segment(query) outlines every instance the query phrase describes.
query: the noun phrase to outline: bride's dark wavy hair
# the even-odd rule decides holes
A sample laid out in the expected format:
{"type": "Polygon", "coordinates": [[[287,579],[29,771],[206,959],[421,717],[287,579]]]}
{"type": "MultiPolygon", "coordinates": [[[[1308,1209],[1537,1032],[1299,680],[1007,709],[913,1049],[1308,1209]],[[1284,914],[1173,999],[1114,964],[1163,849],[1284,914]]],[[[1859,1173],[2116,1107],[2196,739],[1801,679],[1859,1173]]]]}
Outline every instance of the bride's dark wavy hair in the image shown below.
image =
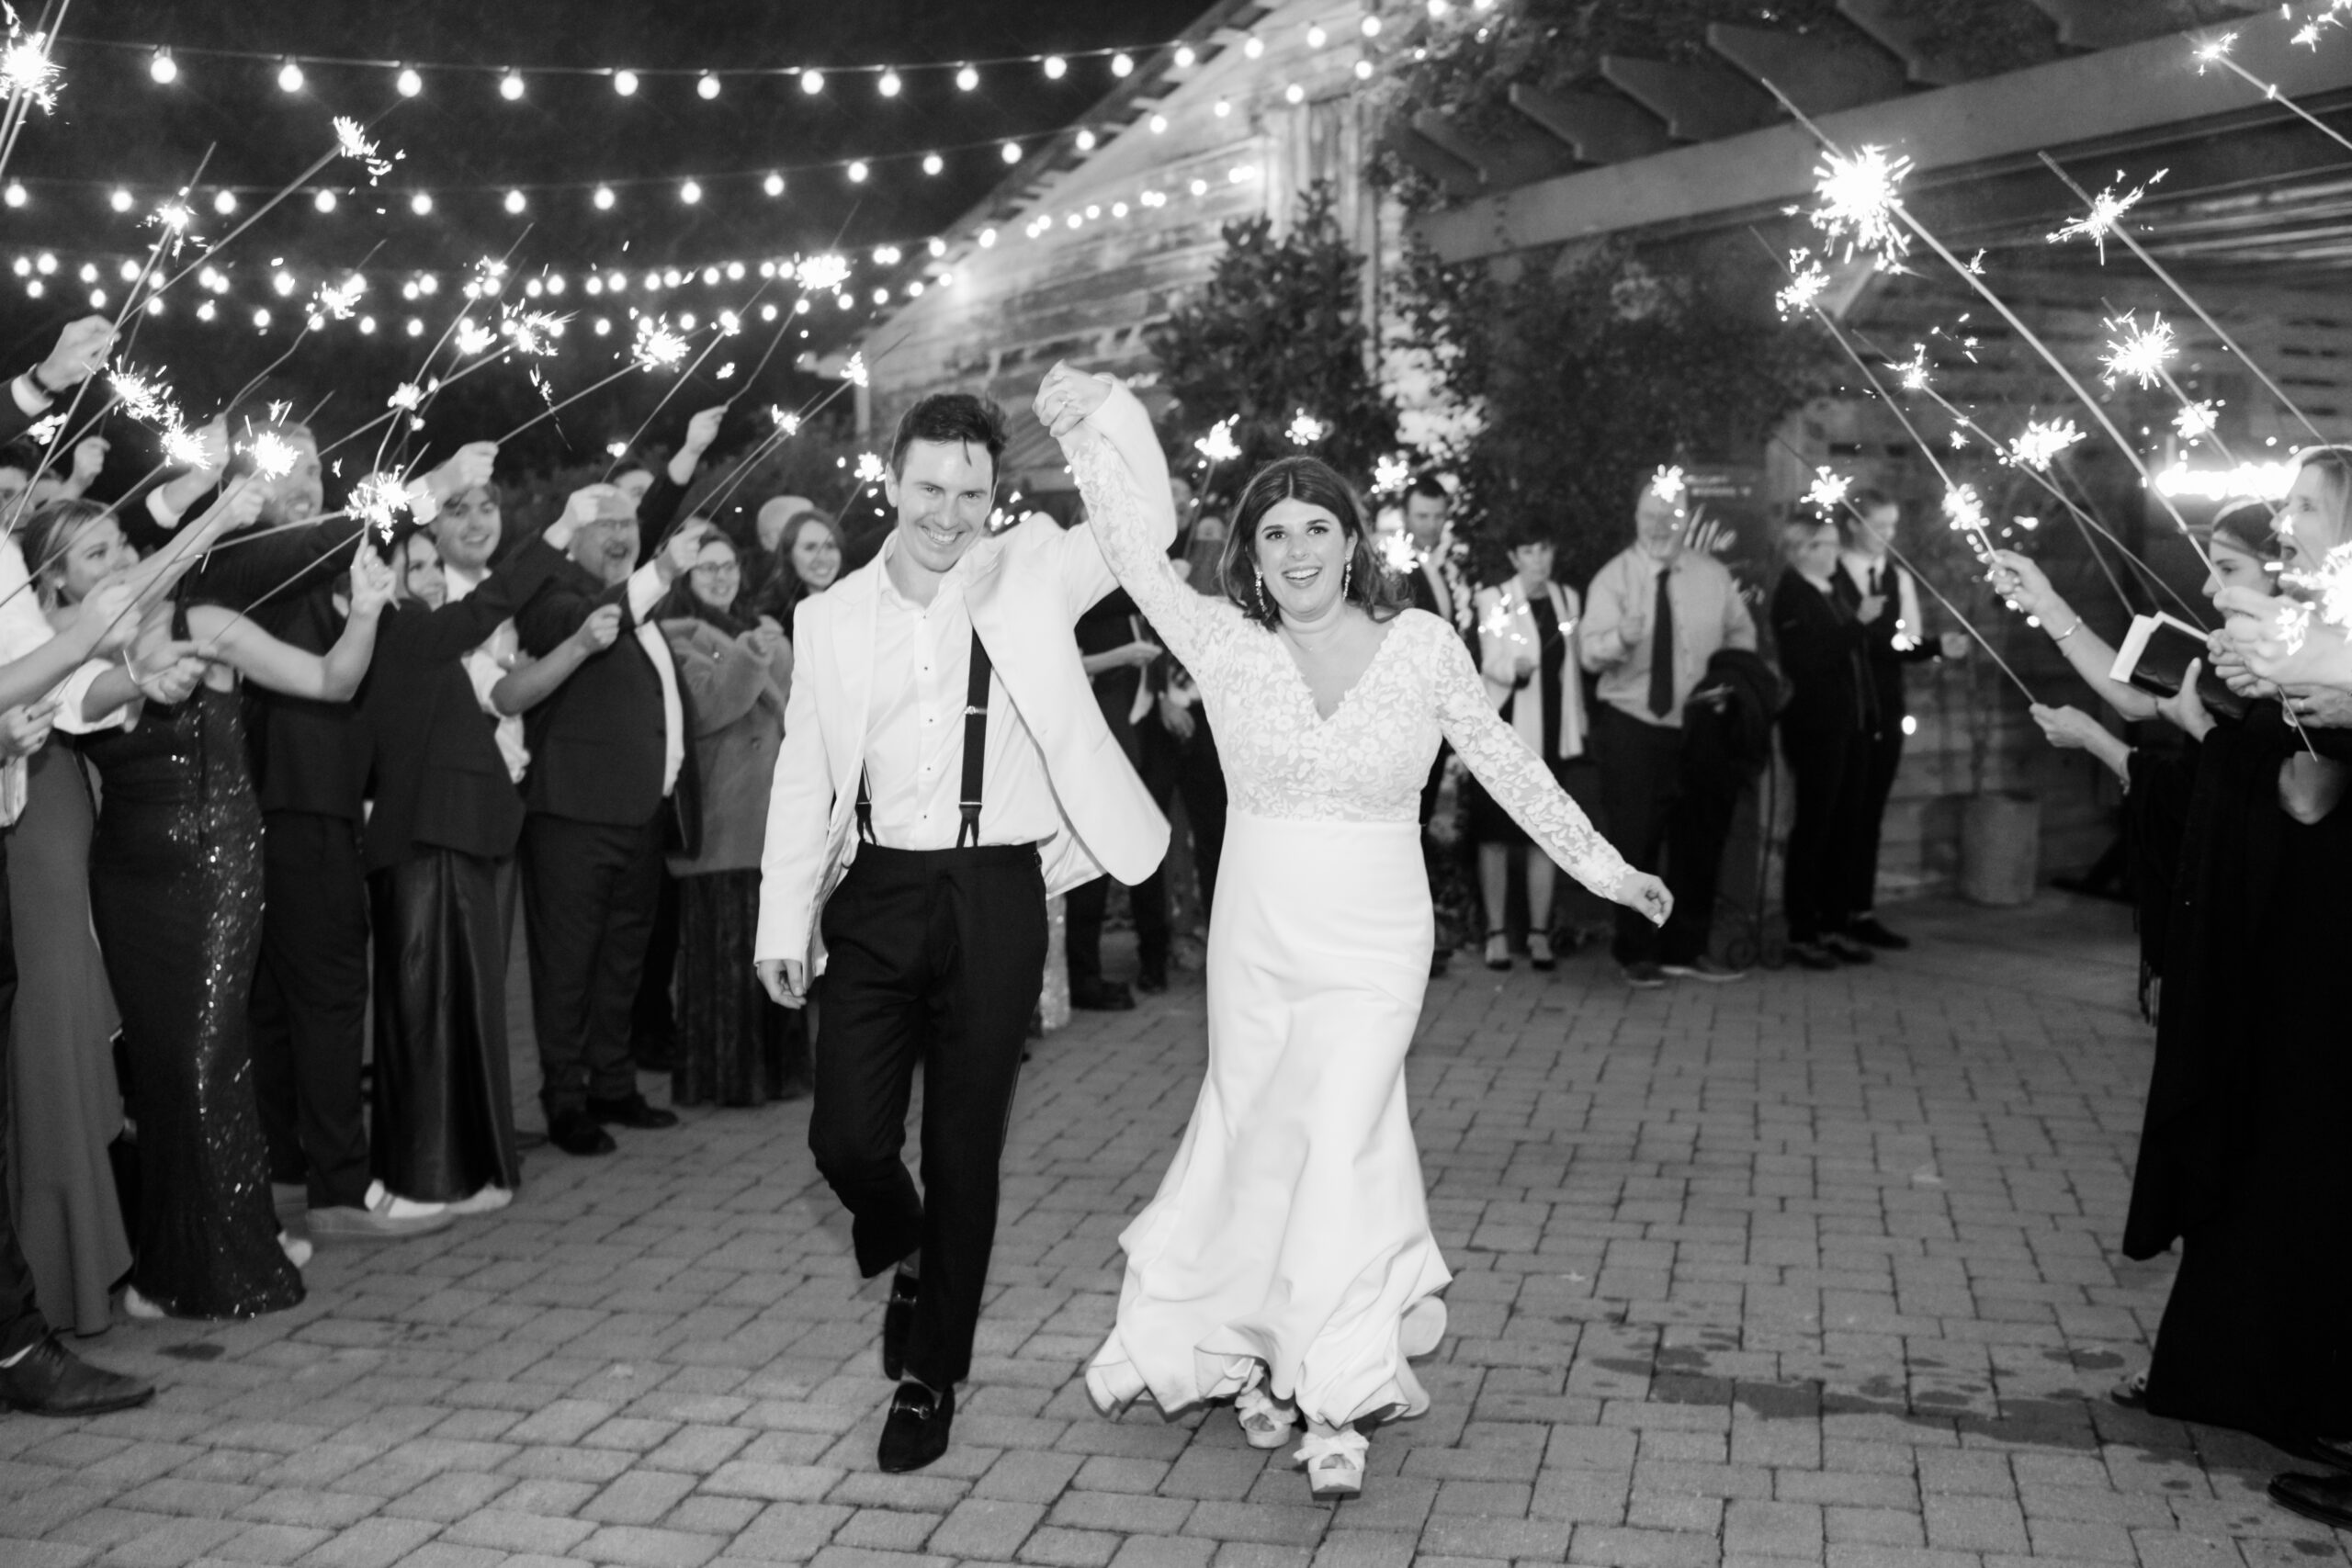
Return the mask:
{"type": "Polygon", "coordinates": [[[1256,562],[1257,534],[1265,513],[1282,501],[1294,499],[1324,509],[1339,521],[1349,545],[1346,598],[1378,621],[1393,617],[1406,604],[1396,581],[1371,545],[1363,507],[1351,486],[1330,466],[1312,457],[1295,456],[1275,460],[1256,471],[1245,488],[1229,525],[1217,572],[1222,590],[1250,619],[1270,629],[1279,625],[1279,611],[1263,589],[1256,562]]]}

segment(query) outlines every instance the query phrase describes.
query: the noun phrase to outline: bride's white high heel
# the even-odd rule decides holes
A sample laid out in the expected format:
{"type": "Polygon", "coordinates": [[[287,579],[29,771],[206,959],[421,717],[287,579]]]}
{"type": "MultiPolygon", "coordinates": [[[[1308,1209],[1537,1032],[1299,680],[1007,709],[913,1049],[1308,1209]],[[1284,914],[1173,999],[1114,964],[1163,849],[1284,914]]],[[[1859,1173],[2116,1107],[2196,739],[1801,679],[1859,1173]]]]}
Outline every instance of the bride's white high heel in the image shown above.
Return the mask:
{"type": "Polygon", "coordinates": [[[1247,1442],[1254,1449],[1270,1450],[1280,1448],[1289,1440],[1299,1421],[1295,1407],[1273,1399],[1261,1382],[1243,1390],[1237,1397],[1236,1413],[1247,1442]]]}
{"type": "Polygon", "coordinates": [[[1311,1430],[1293,1457],[1305,1464],[1313,1499],[1319,1502],[1333,1502],[1359,1497],[1363,1492],[1368,1440],[1351,1426],[1327,1435],[1311,1430]]]}

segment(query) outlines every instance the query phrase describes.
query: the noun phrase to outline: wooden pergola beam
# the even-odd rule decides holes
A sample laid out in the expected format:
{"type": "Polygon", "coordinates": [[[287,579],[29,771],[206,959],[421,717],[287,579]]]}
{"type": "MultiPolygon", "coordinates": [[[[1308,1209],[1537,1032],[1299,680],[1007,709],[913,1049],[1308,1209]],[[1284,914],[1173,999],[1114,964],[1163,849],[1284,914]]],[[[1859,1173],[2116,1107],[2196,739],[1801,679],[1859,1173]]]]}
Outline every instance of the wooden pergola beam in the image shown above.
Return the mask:
{"type": "Polygon", "coordinates": [[[1517,111],[1569,148],[1579,160],[1591,164],[1611,164],[1665,151],[1671,143],[1657,118],[1625,99],[1595,93],[1549,93],[1523,84],[1513,84],[1509,90],[1509,101],[1517,111]]]}
{"type": "Polygon", "coordinates": [[[1706,36],[1710,49],[1749,76],[1778,89],[1808,116],[1817,117],[1901,96],[1907,86],[1904,65],[1884,51],[1860,43],[1832,42],[1815,37],[1715,23],[1709,26],[1706,36]]]}
{"type": "Polygon", "coordinates": [[[1749,130],[1770,122],[1779,110],[1769,95],[1730,69],[1706,63],[1677,64],[1604,54],[1600,62],[1600,75],[1663,121],[1669,136],[1680,141],[1707,141],[1749,130]]]}

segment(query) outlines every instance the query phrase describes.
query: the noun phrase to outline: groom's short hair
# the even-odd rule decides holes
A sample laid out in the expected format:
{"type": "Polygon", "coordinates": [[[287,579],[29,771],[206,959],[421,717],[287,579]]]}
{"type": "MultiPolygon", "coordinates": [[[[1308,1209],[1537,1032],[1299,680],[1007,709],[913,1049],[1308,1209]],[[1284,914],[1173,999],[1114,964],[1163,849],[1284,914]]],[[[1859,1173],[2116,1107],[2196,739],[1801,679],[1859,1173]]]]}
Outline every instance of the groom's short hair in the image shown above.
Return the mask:
{"type": "Polygon", "coordinates": [[[999,463],[1009,441],[1006,422],[1001,408],[989,400],[969,393],[942,393],[925,397],[908,409],[899,421],[889,453],[890,473],[903,476],[906,451],[914,441],[984,446],[989,457],[992,479],[998,476],[999,463]]]}

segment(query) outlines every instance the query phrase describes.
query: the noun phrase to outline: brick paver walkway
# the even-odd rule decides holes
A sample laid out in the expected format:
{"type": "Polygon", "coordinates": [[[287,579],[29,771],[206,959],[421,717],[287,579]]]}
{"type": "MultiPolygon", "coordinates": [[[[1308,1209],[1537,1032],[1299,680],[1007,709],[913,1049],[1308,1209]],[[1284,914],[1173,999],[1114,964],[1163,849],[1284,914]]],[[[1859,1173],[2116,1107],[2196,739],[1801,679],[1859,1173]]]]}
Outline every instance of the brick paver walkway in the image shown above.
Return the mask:
{"type": "Polygon", "coordinates": [[[1434,1410],[1375,1436],[1365,1498],[1316,1507],[1289,1460],[1244,1448],[1229,1416],[1096,1417],[1075,1374],[1109,1319],[1120,1274],[1114,1235],[1152,1189],[1191,1103],[1204,1052],[1197,983],[1130,1016],[1082,1019],[1037,1050],[1013,1133],[994,1290],[952,1453],[918,1476],[876,1472],[878,1291],[854,1279],[843,1222],[805,1155],[805,1106],[700,1114],[599,1162],[535,1155],[528,1189],[510,1212],[392,1248],[321,1252],[305,1307],[254,1324],[125,1326],[96,1352],[164,1385],[152,1409],[76,1425],[0,1416],[0,1562],[10,1568],[172,1568],[193,1562],[473,1568],[557,1560],[668,1568],[732,1561],[883,1568],[1011,1562],[1075,1568],[1390,1568],[1421,1563],[1831,1564],[1845,1568],[1993,1568],[2010,1563],[2268,1564],[2346,1562],[2346,1542],[2268,1506],[2259,1488],[2283,1458],[2249,1438],[2125,1414],[2099,1395],[2144,1353],[2169,1272],[2115,1255],[2149,1051],[2120,913],[2053,897],[2025,913],[1907,909],[1919,948],[1871,969],[1631,995],[1590,955],[1550,978],[1464,968],[1436,987],[1410,1074],[1439,1237],[1454,1269],[1451,1334],[1423,1371],[1434,1410]]]}

